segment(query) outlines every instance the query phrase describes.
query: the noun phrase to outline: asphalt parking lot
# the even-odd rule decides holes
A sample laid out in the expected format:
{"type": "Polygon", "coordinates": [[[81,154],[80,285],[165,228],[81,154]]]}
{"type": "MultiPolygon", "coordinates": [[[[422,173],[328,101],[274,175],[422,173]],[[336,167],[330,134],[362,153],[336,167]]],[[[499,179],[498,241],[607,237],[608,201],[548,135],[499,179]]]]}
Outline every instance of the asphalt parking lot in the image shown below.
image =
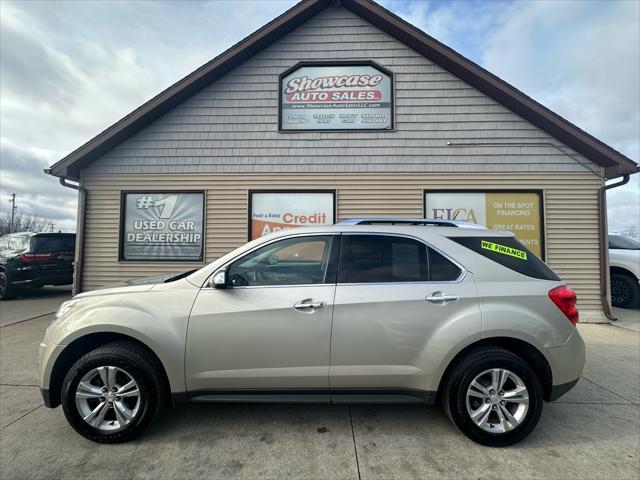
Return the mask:
{"type": "Polygon", "coordinates": [[[387,406],[300,406],[190,405],[167,411],[142,438],[128,444],[108,446],[90,442],[77,435],[67,423],[60,408],[53,410],[43,407],[37,387],[37,347],[53,311],[69,292],[54,292],[47,295],[0,303],[0,478],[98,478],[102,480],[132,478],[293,478],[378,479],[401,478],[554,478],[640,479],[640,350],[639,311],[617,311],[621,326],[584,324],[579,327],[588,347],[587,365],[579,386],[556,402],[547,404],[537,430],[521,444],[505,449],[491,449],[474,444],[461,435],[438,408],[387,406]]]}

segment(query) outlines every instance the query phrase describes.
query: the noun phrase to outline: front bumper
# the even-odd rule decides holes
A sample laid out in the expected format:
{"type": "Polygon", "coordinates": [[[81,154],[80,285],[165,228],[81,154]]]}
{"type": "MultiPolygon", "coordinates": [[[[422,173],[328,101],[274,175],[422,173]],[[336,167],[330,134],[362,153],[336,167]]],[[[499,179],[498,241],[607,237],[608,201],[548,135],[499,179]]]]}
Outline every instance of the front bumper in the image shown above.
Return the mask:
{"type": "Polygon", "coordinates": [[[51,376],[55,362],[66,345],[57,345],[50,340],[46,330],[44,336],[39,346],[38,362],[39,386],[46,407],[53,408],[59,404],[59,399],[54,399],[50,392],[50,384],[51,376]]]}

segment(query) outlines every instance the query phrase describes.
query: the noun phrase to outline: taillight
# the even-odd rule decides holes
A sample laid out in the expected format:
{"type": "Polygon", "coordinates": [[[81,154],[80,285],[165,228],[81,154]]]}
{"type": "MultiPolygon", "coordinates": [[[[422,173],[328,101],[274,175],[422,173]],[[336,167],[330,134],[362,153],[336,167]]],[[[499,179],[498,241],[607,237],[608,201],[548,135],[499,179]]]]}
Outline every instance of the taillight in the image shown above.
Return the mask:
{"type": "Polygon", "coordinates": [[[22,253],[20,256],[21,260],[26,263],[35,263],[48,261],[50,257],[50,254],[37,254],[22,253]]]}
{"type": "Polygon", "coordinates": [[[575,327],[579,320],[579,313],[576,308],[577,298],[575,293],[572,289],[565,285],[562,285],[554,288],[547,293],[553,302],[562,312],[575,327]]]}

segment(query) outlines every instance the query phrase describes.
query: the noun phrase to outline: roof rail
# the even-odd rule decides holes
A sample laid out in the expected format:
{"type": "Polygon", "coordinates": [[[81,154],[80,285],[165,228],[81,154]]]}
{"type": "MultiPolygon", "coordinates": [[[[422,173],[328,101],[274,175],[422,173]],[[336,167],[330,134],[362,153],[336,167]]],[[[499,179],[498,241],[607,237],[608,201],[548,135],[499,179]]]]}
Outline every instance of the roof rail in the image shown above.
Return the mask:
{"type": "Polygon", "coordinates": [[[448,220],[424,218],[355,218],[343,220],[337,223],[339,225],[377,225],[381,224],[398,225],[429,226],[440,226],[464,228],[487,228],[482,225],[466,221],[448,220]]]}

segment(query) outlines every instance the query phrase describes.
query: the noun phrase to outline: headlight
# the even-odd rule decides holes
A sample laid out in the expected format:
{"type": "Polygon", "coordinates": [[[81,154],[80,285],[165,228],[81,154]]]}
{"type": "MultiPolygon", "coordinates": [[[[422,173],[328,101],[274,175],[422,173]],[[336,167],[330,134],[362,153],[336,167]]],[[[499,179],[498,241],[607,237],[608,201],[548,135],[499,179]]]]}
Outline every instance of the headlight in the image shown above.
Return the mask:
{"type": "Polygon", "coordinates": [[[79,300],[75,300],[71,299],[73,300],[66,301],[61,304],[59,308],[54,317],[53,321],[54,321],[60,318],[66,314],[78,305],[80,302],[79,300]]]}

